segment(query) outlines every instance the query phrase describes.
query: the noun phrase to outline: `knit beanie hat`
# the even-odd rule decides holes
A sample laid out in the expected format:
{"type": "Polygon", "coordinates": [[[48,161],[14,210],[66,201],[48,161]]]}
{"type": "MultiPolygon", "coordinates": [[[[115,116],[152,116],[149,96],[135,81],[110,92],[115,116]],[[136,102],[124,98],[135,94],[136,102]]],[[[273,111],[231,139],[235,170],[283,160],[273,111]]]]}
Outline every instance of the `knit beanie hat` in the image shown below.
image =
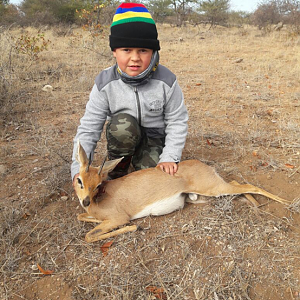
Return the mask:
{"type": "Polygon", "coordinates": [[[150,14],[148,10],[143,4],[131,3],[122,3],[117,9],[115,14],[113,20],[111,27],[111,34],[109,37],[111,50],[118,48],[130,47],[135,48],[144,48],[156,50],[160,50],[159,40],[157,39],[158,35],[155,23],[150,14]]]}

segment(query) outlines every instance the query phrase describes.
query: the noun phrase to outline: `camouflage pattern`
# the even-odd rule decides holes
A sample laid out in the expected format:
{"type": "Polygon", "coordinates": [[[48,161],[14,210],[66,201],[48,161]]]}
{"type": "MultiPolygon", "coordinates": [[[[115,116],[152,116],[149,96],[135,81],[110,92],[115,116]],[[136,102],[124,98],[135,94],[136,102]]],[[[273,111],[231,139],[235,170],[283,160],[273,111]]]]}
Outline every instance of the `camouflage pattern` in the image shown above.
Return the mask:
{"type": "Polygon", "coordinates": [[[136,119],[128,114],[122,113],[115,116],[113,116],[107,126],[106,132],[107,144],[108,155],[112,157],[133,156],[136,148],[139,144],[141,139],[141,130],[138,124],[136,119]]]}
{"type": "Polygon", "coordinates": [[[108,156],[110,160],[124,156],[124,158],[109,175],[112,179],[127,175],[131,161],[135,170],[138,170],[156,166],[159,160],[159,157],[162,152],[166,138],[152,138],[148,137],[142,127],[139,126],[135,118],[125,113],[121,113],[111,118],[111,120],[108,124],[106,131],[108,156]]]}
{"type": "Polygon", "coordinates": [[[132,163],[135,169],[136,170],[145,169],[151,167],[155,167],[159,161],[159,157],[162,152],[164,146],[165,140],[165,138],[151,138],[144,134],[141,142],[139,146],[136,150],[136,152],[134,156],[133,155],[132,163]]]}

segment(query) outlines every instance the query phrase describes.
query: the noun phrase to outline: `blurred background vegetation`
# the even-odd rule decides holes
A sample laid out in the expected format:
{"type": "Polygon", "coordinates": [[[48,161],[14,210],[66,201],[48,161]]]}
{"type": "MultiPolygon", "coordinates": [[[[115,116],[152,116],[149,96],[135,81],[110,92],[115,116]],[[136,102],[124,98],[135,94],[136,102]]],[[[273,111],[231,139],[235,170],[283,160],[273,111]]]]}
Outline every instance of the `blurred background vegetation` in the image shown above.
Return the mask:
{"type": "MultiPolygon", "coordinates": [[[[227,27],[234,26],[242,26],[246,24],[257,26],[261,29],[265,29],[271,26],[279,24],[277,31],[284,24],[291,27],[296,34],[300,34],[300,0],[265,0],[259,3],[253,12],[237,11],[231,9],[230,0],[209,0],[205,1],[197,0],[149,0],[143,2],[149,9],[156,22],[163,23],[168,23],[173,26],[184,26],[188,23],[197,26],[200,24],[210,25],[210,28],[218,25],[227,27]]],[[[82,26],[97,26],[110,25],[112,17],[116,8],[120,2],[112,0],[27,0],[21,1],[19,5],[14,5],[8,0],[0,0],[0,25],[5,26],[32,26],[66,24],[76,24],[82,26]]]]}

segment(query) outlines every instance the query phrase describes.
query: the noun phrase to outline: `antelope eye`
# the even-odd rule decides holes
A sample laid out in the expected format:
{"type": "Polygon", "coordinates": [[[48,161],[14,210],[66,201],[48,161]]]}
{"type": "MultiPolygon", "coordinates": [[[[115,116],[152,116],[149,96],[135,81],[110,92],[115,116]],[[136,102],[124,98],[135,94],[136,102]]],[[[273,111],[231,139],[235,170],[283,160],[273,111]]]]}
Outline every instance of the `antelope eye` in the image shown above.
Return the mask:
{"type": "Polygon", "coordinates": [[[105,193],[105,185],[104,187],[103,182],[102,182],[98,184],[94,190],[94,191],[98,190],[99,193],[105,193]]]}
{"type": "Polygon", "coordinates": [[[101,183],[99,184],[95,187],[94,192],[100,188],[101,187],[101,183]]]}
{"type": "Polygon", "coordinates": [[[80,178],[77,178],[78,183],[81,187],[82,190],[83,188],[83,184],[80,178]]]}

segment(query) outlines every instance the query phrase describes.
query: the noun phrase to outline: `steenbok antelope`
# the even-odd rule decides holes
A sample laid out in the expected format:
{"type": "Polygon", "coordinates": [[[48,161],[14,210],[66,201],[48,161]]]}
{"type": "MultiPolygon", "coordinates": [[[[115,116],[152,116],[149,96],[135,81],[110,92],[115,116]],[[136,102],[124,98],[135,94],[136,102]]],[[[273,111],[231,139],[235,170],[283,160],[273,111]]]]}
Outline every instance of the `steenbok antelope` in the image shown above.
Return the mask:
{"type": "Polygon", "coordinates": [[[235,182],[227,183],[217,174],[213,168],[197,160],[188,160],[179,163],[177,173],[173,176],[164,172],[158,167],[146,169],[134,172],[126,176],[110,181],[105,181],[109,174],[122,159],[122,158],[104,163],[100,168],[92,167],[83,148],[78,141],[78,152],[77,159],[80,165],[79,176],[75,183],[75,190],[82,206],[86,211],[86,213],[80,214],[77,218],[82,221],[101,223],[88,233],[85,238],[87,242],[91,242],[111,237],[125,232],[137,230],[136,226],[129,226],[110,232],[120,226],[127,224],[131,220],[151,215],[162,215],[167,214],[184,207],[186,198],[190,198],[189,202],[197,203],[197,195],[220,197],[224,195],[253,194],[260,194],[284,204],[289,204],[290,202],[268,192],[262,189],[249,184],[239,184],[235,182]]]}

